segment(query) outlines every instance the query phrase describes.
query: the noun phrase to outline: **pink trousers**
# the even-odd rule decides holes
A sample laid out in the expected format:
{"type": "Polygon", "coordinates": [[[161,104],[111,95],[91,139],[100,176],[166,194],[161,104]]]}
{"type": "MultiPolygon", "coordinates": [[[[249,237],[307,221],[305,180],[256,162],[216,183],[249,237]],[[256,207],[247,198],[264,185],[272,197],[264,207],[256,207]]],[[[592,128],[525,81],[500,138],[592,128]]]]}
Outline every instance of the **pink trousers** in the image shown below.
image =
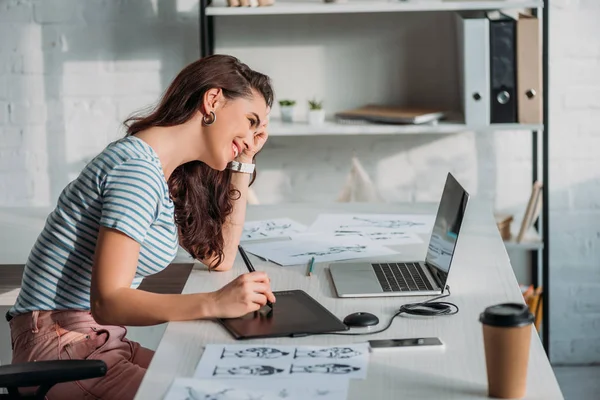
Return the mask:
{"type": "Polygon", "coordinates": [[[13,317],[10,321],[13,353],[12,363],[47,360],[68,359],[99,359],[106,362],[108,369],[105,377],[57,384],[47,394],[47,400],[62,399],[108,399],[112,400],[133,399],[155,352],[125,338],[127,330],[121,326],[104,326],[96,323],[89,311],[35,311],[13,317]]]}

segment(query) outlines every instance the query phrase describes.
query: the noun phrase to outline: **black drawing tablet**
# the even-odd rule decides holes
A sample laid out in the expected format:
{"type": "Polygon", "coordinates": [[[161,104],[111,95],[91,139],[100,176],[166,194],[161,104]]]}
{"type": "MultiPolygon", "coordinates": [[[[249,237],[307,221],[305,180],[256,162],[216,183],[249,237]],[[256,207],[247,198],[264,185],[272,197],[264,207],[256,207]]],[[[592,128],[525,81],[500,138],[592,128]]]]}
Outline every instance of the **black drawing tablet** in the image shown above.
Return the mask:
{"type": "Polygon", "coordinates": [[[243,339],[293,336],[301,336],[313,333],[322,333],[348,330],[347,326],[318,302],[302,290],[291,290],[275,292],[276,302],[273,307],[273,311],[268,315],[258,312],[250,313],[242,317],[229,319],[219,319],[220,323],[237,339],[243,339]]]}

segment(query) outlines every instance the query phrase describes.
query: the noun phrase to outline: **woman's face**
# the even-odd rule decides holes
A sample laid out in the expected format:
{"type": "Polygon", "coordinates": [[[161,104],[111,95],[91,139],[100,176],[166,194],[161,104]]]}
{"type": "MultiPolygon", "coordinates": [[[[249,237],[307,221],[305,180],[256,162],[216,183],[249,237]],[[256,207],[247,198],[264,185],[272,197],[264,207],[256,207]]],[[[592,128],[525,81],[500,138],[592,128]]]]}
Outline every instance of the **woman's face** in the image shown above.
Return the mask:
{"type": "MultiPolygon", "coordinates": [[[[244,150],[253,145],[254,135],[264,130],[267,119],[268,108],[263,96],[254,90],[251,98],[239,98],[231,100],[226,100],[221,93],[217,95],[214,110],[216,121],[211,125],[203,127],[206,133],[207,159],[203,161],[211,167],[218,170],[224,170],[229,162],[237,158],[244,150]]],[[[251,157],[246,160],[239,161],[251,162],[251,157]]],[[[211,118],[210,112],[206,119],[211,118]]]]}

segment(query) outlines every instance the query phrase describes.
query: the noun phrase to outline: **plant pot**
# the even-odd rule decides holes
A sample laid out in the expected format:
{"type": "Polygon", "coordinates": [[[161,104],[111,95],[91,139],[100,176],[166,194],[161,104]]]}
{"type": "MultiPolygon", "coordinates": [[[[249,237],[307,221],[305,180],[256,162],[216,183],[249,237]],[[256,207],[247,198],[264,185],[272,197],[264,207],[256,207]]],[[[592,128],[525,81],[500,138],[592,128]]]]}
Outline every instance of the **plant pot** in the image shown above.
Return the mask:
{"type": "Polygon", "coordinates": [[[294,116],[295,106],[280,106],[281,116],[282,123],[283,122],[293,122],[294,118],[294,116]]]}
{"type": "Polygon", "coordinates": [[[309,110],[308,115],[308,121],[309,125],[319,125],[324,123],[325,119],[325,111],[321,109],[322,110],[309,110]]]}

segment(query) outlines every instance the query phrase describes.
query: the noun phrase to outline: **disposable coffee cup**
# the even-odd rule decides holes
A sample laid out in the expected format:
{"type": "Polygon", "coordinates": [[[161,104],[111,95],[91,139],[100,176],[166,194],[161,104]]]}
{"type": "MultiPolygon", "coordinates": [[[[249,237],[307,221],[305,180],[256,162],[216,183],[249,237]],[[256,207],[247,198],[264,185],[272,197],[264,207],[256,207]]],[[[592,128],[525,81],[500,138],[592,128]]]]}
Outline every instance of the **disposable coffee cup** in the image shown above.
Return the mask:
{"type": "Polygon", "coordinates": [[[482,323],[488,383],[488,396],[493,398],[516,399],[524,397],[526,390],[527,373],[531,336],[531,328],[534,318],[527,305],[516,303],[506,303],[487,307],[480,316],[480,322],[482,323]]]}

